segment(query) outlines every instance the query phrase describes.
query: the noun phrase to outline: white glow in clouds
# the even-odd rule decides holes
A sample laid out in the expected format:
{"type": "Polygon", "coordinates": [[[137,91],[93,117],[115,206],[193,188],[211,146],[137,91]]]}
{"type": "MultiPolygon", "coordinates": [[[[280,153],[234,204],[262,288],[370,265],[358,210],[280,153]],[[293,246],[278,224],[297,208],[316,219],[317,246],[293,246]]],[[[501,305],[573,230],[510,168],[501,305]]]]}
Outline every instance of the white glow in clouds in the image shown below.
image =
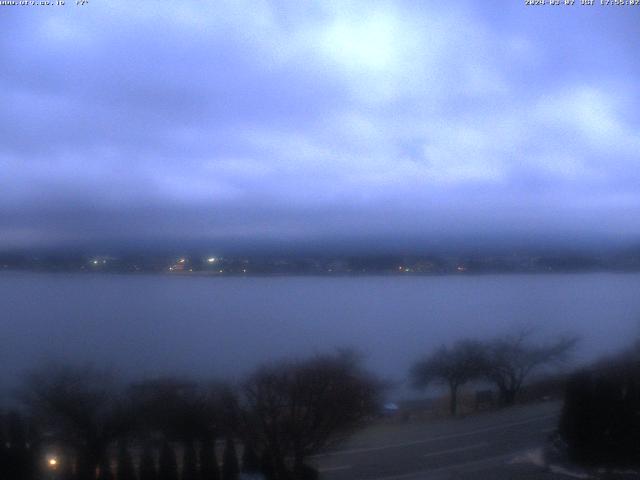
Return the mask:
{"type": "Polygon", "coordinates": [[[395,55],[400,54],[396,50],[396,43],[399,33],[397,22],[392,15],[379,12],[352,19],[348,18],[336,20],[325,29],[323,36],[323,47],[330,56],[347,67],[352,68],[362,67],[374,70],[381,70],[391,66],[395,55]]]}

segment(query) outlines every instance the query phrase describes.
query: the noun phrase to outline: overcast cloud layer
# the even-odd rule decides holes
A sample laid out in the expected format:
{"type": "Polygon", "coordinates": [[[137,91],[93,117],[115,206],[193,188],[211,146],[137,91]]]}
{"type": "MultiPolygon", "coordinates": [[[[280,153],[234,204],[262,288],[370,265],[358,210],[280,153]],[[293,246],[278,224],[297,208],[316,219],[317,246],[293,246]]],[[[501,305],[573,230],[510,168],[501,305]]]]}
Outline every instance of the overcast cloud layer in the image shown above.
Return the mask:
{"type": "Polygon", "coordinates": [[[101,241],[200,240],[295,241],[321,238],[434,238],[461,235],[533,235],[569,239],[587,236],[632,239],[640,234],[640,60],[640,7],[524,7],[523,2],[244,1],[91,1],[85,6],[0,8],[0,248],[101,241]]]}

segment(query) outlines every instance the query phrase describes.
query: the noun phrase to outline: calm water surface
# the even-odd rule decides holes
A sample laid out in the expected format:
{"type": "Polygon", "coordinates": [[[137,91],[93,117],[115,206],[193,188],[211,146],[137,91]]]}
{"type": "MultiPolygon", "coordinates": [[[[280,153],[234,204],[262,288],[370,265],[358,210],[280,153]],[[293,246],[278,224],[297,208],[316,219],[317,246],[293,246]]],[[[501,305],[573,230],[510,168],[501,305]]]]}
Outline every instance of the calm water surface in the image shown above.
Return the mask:
{"type": "Polygon", "coordinates": [[[640,275],[622,274],[456,276],[434,277],[339,277],[218,278],[196,277],[39,274],[0,273],[0,388],[6,389],[15,384],[21,371],[45,360],[90,360],[120,368],[131,375],[153,375],[158,372],[189,373],[195,375],[238,376],[266,359],[323,351],[339,346],[355,346],[366,354],[368,365],[389,378],[403,380],[410,363],[417,357],[444,342],[463,336],[486,337],[528,322],[550,335],[565,332],[578,332],[583,338],[578,354],[581,360],[609,352],[637,337],[640,332],[640,275]]]}

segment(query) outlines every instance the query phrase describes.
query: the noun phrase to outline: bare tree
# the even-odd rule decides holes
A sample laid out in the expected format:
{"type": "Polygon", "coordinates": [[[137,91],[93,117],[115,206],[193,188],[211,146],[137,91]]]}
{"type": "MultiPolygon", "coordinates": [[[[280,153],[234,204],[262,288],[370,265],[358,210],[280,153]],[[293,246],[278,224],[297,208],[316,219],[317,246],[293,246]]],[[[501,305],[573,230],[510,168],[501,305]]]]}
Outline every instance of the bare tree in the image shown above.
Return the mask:
{"type": "Polygon", "coordinates": [[[481,377],[485,371],[485,349],[481,342],[472,340],[461,340],[450,347],[444,346],[414,365],[410,371],[414,386],[418,388],[424,388],[433,383],[447,384],[450,394],[450,415],[455,415],[457,411],[457,399],[459,388],[470,381],[481,377]]]}
{"type": "Polygon", "coordinates": [[[197,455],[195,446],[193,441],[187,441],[184,446],[183,452],[182,471],[181,480],[198,480],[199,474],[197,462],[197,455]]]}
{"type": "Polygon", "coordinates": [[[147,444],[143,448],[140,460],[139,471],[139,480],[157,480],[158,476],[157,468],[155,459],[152,451],[147,444]]]}
{"type": "Polygon", "coordinates": [[[127,445],[124,441],[121,441],[118,446],[117,465],[117,480],[136,480],[137,477],[134,465],[133,459],[127,445]]]}
{"type": "Polygon", "coordinates": [[[215,441],[222,431],[226,431],[231,415],[226,415],[223,401],[227,390],[226,386],[218,383],[203,384],[183,379],[166,377],[148,381],[138,382],[130,386],[129,394],[138,413],[140,429],[139,433],[148,440],[158,435],[171,442],[181,442],[183,447],[182,470],[183,479],[198,477],[198,465],[196,443],[201,445],[199,451],[201,476],[208,480],[219,478],[215,454],[215,441]]]}
{"type": "Polygon", "coordinates": [[[577,337],[566,336],[555,341],[544,344],[536,344],[532,342],[533,329],[524,329],[515,334],[505,336],[488,342],[486,349],[486,377],[497,386],[502,405],[510,405],[514,403],[527,377],[534,371],[539,368],[566,360],[578,341],[577,337]]]}
{"type": "Polygon", "coordinates": [[[126,434],[133,423],[131,411],[123,400],[110,375],[106,372],[93,367],[47,366],[31,373],[28,377],[23,390],[23,399],[32,417],[52,434],[57,442],[68,445],[77,454],[78,476],[80,480],[94,480],[97,471],[106,471],[104,465],[109,445],[115,440],[126,434]]]}
{"type": "Polygon", "coordinates": [[[212,439],[206,439],[201,442],[199,453],[200,471],[201,480],[219,480],[220,476],[215,449],[215,445],[212,439]]]}
{"type": "Polygon", "coordinates": [[[239,470],[239,466],[235,443],[232,438],[228,437],[225,442],[225,446],[223,454],[222,480],[238,480],[240,471],[239,470]]]}
{"type": "Polygon", "coordinates": [[[255,445],[260,445],[267,456],[274,479],[301,478],[302,473],[308,470],[304,463],[307,457],[346,435],[363,423],[377,408],[381,383],[362,370],[356,356],[345,353],[326,355],[299,362],[285,362],[262,368],[249,378],[244,387],[242,400],[244,413],[245,428],[256,434],[252,440],[255,445]]]}
{"type": "Polygon", "coordinates": [[[38,454],[37,440],[34,436],[29,434],[30,429],[22,414],[16,411],[12,411],[7,414],[0,413],[0,479],[9,479],[18,478],[26,480],[37,478],[37,462],[34,457],[38,454]]]}
{"type": "Polygon", "coordinates": [[[177,461],[174,448],[169,442],[165,440],[160,450],[159,460],[158,479],[161,480],[179,480],[177,461]]]}
{"type": "Polygon", "coordinates": [[[217,406],[209,391],[197,383],[189,380],[166,377],[132,384],[129,388],[129,395],[138,413],[140,425],[148,432],[160,433],[169,440],[179,440],[186,444],[213,436],[215,428],[217,406]]]}

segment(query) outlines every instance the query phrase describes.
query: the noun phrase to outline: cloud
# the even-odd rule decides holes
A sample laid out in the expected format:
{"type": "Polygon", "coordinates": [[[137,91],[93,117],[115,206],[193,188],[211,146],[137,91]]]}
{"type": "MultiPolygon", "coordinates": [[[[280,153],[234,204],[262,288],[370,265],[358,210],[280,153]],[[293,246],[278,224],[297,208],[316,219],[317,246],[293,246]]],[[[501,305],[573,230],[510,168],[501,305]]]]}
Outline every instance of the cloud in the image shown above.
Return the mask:
{"type": "Polygon", "coordinates": [[[110,238],[245,238],[377,235],[424,237],[484,230],[600,233],[617,229],[635,237],[628,215],[639,205],[640,156],[639,99],[633,84],[640,66],[635,58],[616,47],[620,38],[635,28],[627,18],[609,10],[577,10],[571,17],[510,7],[499,17],[469,1],[450,8],[413,2],[325,2],[304,8],[292,1],[203,2],[112,2],[77,8],[54,8],[37,14],[31,9],[9,9],[5,40],[21,47],[0,50],[3,65],[0,118],[0,231],[4,245],[110,238]],[[581,43],[587,34],[599,42],[590,49],[581,43]],[[172,226],[180,219],[189,221],[178,234],[172,226]]]}

